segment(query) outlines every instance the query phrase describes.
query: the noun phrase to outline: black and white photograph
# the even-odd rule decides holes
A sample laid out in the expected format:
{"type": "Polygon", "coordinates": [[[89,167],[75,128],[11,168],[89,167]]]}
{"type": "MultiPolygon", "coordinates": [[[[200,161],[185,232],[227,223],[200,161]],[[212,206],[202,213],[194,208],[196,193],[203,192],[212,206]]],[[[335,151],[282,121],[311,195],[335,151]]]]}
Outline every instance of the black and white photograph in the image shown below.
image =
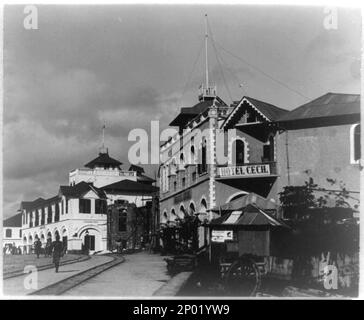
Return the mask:
{"type": "MultiPolygon", "coordinates": [[[[362,12],[360,6],[317,4],[300,5],[233,2],[229,4],[208,1],[195,3],[156,3],[2,4],[1,100],[1,183],[2,251],[1,259],[2,299],[150,299],[155,300],[218,299],[232,300],[247,299],[361,299],[360,246],[361,178],[363,174],[361,136],[362,12]]],[[[176,312],[194,315],[229,314],[229,306],[217,302],[206,305],[185,305],[183,310],[151,309],[142,305],[133,311],[135,315],[156,313],[161,318],[176,312]]]]}

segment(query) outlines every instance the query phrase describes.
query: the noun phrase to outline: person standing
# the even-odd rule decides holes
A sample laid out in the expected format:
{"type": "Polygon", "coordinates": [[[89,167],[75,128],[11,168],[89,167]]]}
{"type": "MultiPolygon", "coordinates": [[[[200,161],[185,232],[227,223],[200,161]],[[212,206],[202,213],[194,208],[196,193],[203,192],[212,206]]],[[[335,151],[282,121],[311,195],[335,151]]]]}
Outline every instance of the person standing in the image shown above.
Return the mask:
{"type": "Polygon", "coordinates": [[[36,240],[34,244],[35,250],[35,252],[37,256],[38,259],[41,251],[42,244],[40,240],[38,239],[40,238],[36,238],[36,240]]]}
{"type": "Polygon", "coordinates": [[[63,253],[63,245],[60,239],[59,235],[56,235],[56,239],[52,244],[52,249],[51,247],[53,258],[53,262],[55,266],[55,272],[58,273],[59,266],[61,257],[62,257],[63,253]]]}

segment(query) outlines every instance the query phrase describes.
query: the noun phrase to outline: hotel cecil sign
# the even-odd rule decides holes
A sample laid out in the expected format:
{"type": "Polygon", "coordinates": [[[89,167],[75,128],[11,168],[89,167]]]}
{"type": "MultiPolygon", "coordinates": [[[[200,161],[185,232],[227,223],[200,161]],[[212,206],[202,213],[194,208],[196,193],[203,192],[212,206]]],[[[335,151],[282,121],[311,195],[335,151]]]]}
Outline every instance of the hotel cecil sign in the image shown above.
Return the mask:
{"type": "Polygon", "coordinates": [[[269,175],[270,173],[270,168],[269,164],[257,164],[253,165],[235,166],[222,167],[218,168],[218,174],[220,177],[241,176],[250,176],[269,175]]]}

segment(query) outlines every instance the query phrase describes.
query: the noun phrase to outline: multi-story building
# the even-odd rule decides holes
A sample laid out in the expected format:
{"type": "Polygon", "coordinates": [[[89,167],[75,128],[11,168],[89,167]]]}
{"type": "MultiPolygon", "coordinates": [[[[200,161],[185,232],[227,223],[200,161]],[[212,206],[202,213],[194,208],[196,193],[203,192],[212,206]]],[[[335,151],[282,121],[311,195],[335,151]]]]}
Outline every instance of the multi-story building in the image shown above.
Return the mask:
{"type": "MultiPolygon", "coordinates": [[[[360,95],[346,95],[329,93],[289,112],[273,105],[250,97],[243,97],[240,101],[229,107],[214,95],[201,95],[199,104],[191,108],[182,108],[180,114],[171,122],[170,126],[180,126],[179,134],[174,137],[161,146],[161,153],[167,160],[162,163],[160,171],[160,218],[162,225],[172,224],[178,218],[182,218],[187,214],[196,213],[201,214],[220,207],[249,193],[255,193],[279,205],[279,194],[286,185],[302,185],[311,178],[321,188],[338,193],[343,185],[350,194],[350,198],[355,202],[355,198],[359,199],[360,143],[360,95]],[[213,130],[196,145],[195,130],[207,127],[213,130]],[[217,141],[218,133],[220,128],[224,133],[224,149],[219,148],[217,141]],[[189,162],[184,164],[184,160],[197,158],[195,164],[189,162]],[[225,160],[220,154],[226,155],[225,160]],[[234,134],[229,133],[234,130],[234,134]]],[[[204,234],[200,232],[200,247],[204,242],[204,234]]],[[[211,211],[206,217],[210,220],[213,216],[211,211]]]]}
{"type": "Polygon", "coordinates": [[[102,150],[98,157],[86,164],[84,168],[74,170],[69,173],[69,186],[60,186],[58,194],[48,199],[39,198],[33,201],[21,203],[22,225],[22,244],[25,251],[29,252],[36,238],[40,239],[44,245],[47,239],[54,240],[57,234],[67,247],[68,251],[78,251],[87,250],[91,252],[107,250],[107,206],[121,200],[130,203],[134,203],[136,207],[146,206],[156,192],[157,188],[152,186],[154,180],[145,176],[141,168],[134,170],[124,170],[119,167],[123,164],[110,157],[107,150],[102,150]]]}
{"type": "MultiPolygon", "coordinates": [[[[228,129],[232,123],[231,119],[238,119],[239,125],[244,123],[271,122],[277,119],[287,111],[267,103],[247,97],[240,100],[229,106],[216,95],[216,88],[208,88],[201,91],[198,104],[190,108],[182,108],[180,113],[169,125],[179,127],[179,133],[161,146],[161,152],[163,159],[168,159],[161,164],[160,173],[160,222],[164,225],[173,224],[177,218],[182,218],[187,214],[198,214],[201,220],[209,220],[213,217],[211,212],[207,214],[211,208],[227,203],[250,192],[254,192],[267,197],[275,197],[271,189],[277,178],[274,147],[274,137],[269,137],[263,141],[240,131],[238,126],[233,125],[234,134],[229,134],[228,129]],[[235,170],[239,166],[241,174],[237,175],[235,170]]],[[[199,237],[199,247],[205,245],[206,236],[204,228],[200,226],[199,237]]]]}

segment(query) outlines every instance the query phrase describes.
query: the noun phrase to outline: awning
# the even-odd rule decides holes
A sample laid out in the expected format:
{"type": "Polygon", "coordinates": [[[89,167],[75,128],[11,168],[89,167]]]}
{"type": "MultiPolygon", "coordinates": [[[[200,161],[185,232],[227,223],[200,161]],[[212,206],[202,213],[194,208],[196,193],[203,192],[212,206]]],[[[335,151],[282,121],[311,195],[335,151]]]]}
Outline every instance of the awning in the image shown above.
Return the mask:
{"type": "Polygon", "coordinates": [[[250,226],[257,226],[280,227],[290,227],[283,222],[273,217],[268,213],[262,209],[258,208],[255,204],[248,204],[244,209],[240,210],[233,211],[211,221],[208,225],[209,227],[218,226],[235,227],[239,226],[243,227],[250,226]]]}
{"type": "Polygon", "coordinates": [[[224,205],[215,207],[210,210],[215,212],[228,211],[232,211],[241,210],[250,204],[254,204],[258,207],[265,210],[276,210],[279,206],[274,202],[265,198],[254,193],[250,193],[240,198],[225,204],[224,205]]]}

